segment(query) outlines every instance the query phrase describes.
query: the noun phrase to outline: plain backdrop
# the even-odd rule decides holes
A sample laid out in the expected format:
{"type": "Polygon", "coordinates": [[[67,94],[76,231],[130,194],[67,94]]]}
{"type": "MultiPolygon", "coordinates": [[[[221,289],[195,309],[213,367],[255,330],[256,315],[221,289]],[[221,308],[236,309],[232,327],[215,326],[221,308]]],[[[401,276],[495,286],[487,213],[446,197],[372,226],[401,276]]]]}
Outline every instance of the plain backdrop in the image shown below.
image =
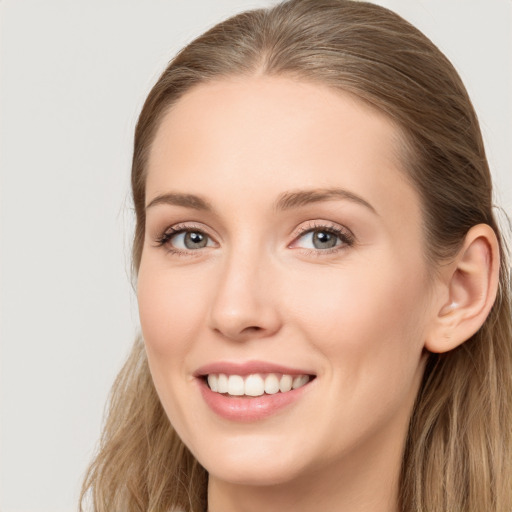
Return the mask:
{"type": "MultiPolygon", "coordinates": [[[[110,385],[128,351],[138,327],[137,310],[129,275],[129,249],[133,217],[129,197],[129,173],[133,129],[142,101],[166,63],[180,47],[222,18],[237,11],[276,3],[269,0],[0,0],[0,221],[1,250],[0,285],[0,443],[0,511],[5,512],[62,512],[75,510],[81,478],[99,437],[103,409],[110,385]]],[[[508,0],[380,0],[422,29],[453,61],[467,85],[480,118],[496,186],[496,201],[512,214],[512,2],[508,0]]]]}

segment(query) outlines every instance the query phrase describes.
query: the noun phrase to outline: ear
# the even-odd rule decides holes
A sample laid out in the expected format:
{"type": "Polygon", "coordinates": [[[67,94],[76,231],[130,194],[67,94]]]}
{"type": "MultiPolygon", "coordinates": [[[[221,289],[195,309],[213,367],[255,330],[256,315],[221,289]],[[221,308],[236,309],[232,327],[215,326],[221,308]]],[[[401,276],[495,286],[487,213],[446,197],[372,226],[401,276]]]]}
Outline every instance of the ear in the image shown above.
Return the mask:
{"type": "Polygon", "coordinates": [[[440,269],[441,279],[440,286],[435,296],[439,298],[437,301],[434,321],[425,341],[425,348],[431,352],[442,353],[451,350],[461,344],[475,334],[485,321],[496,298],[499,278],[499,246],[495,233],[491,227],[485,224],[480,224],[470,229],[465,238],[464,243],[454,260],[440,269]]]}

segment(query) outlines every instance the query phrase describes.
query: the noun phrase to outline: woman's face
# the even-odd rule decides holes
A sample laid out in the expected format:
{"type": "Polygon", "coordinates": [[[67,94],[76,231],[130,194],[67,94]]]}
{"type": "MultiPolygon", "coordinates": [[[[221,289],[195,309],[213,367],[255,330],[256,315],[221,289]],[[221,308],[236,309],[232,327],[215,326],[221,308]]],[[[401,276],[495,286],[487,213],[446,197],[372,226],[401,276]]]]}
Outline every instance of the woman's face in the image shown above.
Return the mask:
{"type": "Polygon", "coordinates": [[[148,166],[146,202],[146,234],[137,284],[140,316],[152,376],[161,401],[177,433],[213,478],[237,483],[260,484],[285,482],[329,468],[330,474],[399,463],[410,415],[424,367],[423,344],[433,318],[418,196],[400,171],[398,131],[387,118],[349,95],[317,85],[282,78],[256,77],[233,79],[199,86],[184,96],[164,118],[152,146],[148,166]]]}

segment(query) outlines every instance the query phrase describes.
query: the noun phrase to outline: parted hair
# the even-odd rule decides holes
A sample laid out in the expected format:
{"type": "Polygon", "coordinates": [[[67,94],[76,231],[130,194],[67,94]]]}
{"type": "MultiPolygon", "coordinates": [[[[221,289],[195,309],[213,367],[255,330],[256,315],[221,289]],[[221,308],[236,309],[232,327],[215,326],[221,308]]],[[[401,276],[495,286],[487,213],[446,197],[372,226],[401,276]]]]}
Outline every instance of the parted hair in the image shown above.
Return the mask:
{"type": "MultiPolygon", "coordinates": [[[[155,134],[164,115],[185,94],[197,85],[235,76],[282,76],[324,85],[350,93],[389,116],[402,133],[402,166],[421,199],[426,258],[434,273],[438,265],[456,254],[470,228],[482,222],[492,227],[499,238],[501,258],[499,294],[481,330],[457,348],[444,354],[430,354],[412,415],[403,455],[399,494],[401,512],[512,512],[512,329],[509,270],[505,248],[494,214],[491,178],[477,117],[461,79],[449,61],[427,37],[392,11],[370,3],[346,0],[290,0],[269,8],[242,13],[220,23],[190,43],[171,61],[147,97],[136,126],[132,167],[132,189],[136,220],[133,248],[133,265],[135,280],[141,257],[145,232],[145,194],[146,166],[155,134]]],[[[208,475],[177,436],[160,403],[151,379],[142,339],[138,338],[112,389],[99,448],[85,476],[79,508],[98,512],[205,511],[208,475]]]]}

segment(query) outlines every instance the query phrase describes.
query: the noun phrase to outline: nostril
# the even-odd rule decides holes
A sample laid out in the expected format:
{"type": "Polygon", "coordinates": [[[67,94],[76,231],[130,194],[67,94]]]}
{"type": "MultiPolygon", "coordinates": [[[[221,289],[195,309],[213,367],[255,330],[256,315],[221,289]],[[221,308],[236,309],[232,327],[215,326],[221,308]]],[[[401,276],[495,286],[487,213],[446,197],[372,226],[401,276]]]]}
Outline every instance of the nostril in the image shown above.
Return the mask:
{"type": "Polygon", "coordinates": [[[250,326],[243,329],[242,333],[243,332],[257,332],[262,330],[262,328],[258,326],[250,326]]]}

